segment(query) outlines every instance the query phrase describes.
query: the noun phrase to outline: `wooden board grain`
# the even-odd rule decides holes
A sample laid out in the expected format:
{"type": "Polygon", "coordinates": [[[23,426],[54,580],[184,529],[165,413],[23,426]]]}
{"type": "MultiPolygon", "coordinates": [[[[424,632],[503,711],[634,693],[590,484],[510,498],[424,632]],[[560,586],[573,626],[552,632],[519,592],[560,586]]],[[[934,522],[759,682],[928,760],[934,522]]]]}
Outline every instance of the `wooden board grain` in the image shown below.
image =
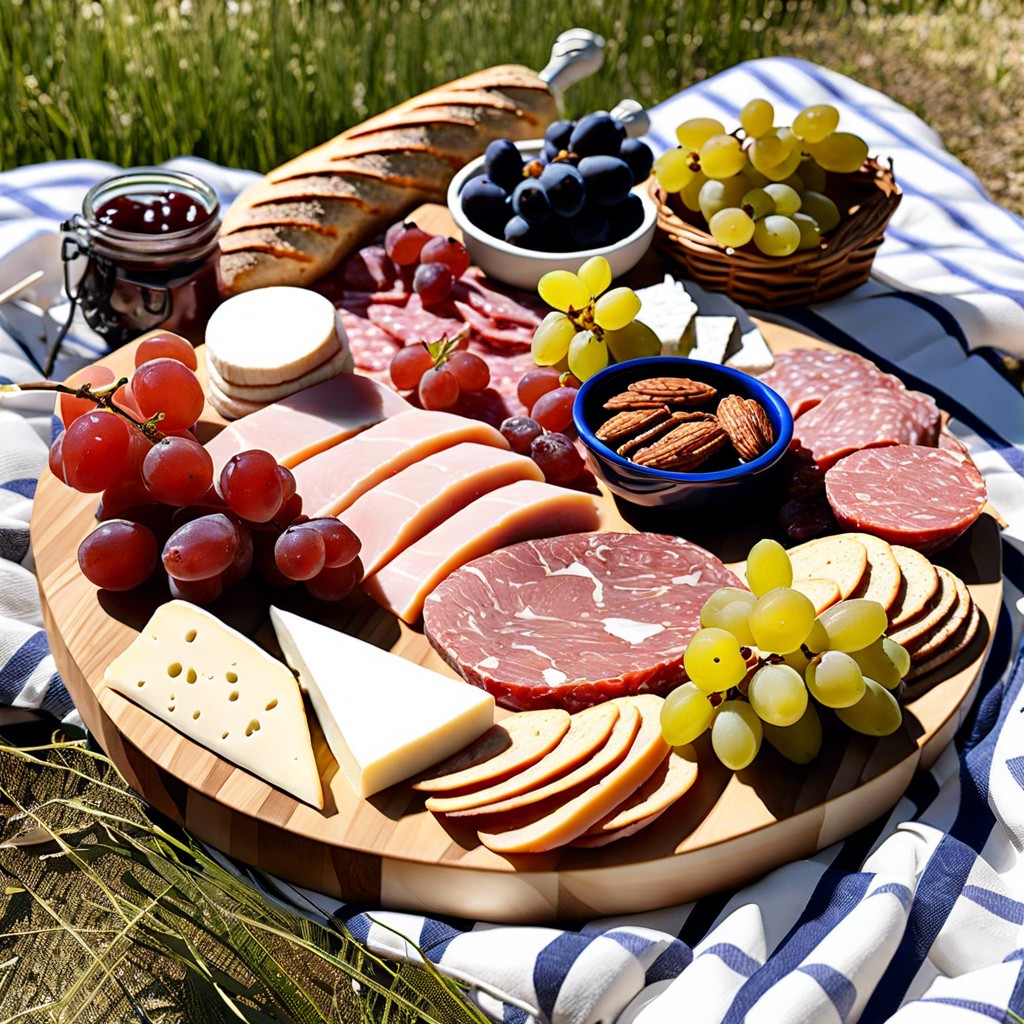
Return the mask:
{"type": "MultiPolygon", "coordinates": [[[[929,765],[952,736],[971,703],[990,638],[987,625],[974,645],[949,668],[947,678],[906,707],[904,729],[880,742],[844,733],[825,743],[821,755],[808,769],[791,765],[766,747],[750,769],[731,774],[712,756],[706,736],[699,743],[701,775],[693,790],[649,829],[605,848],[503,858],[479,845],[472,830],[444,824],[423,809],[423,797],[402,784],[367,800],[358,800],[338,769],[312,716],[314,746],[324,781],[327,807],[319,813],[213,754],[101,684],[105,666],[128,645],[166,591],[156,587],[128,595],[99,594],[79,572],[75,556],[78,544],[94,525],[95,497],[70,491],[46,472],[38,485],[31,528],[44,616],[58,667],[88,727],[128,780],[151,804],[227,854],[300,884],[350,901],[503,922],[544,922],[632,912],[675,904],[748,881],[788,861],[813,854],[891,809],[917,769],[929,765]]],[[[336,606],[324,606],[289,590],[274,601],[446,674],[453,674],[421,635],[358,594],[336,606]]],[[[967,582],[987,624],[995,622],[1001,597],[998,526],[987,514],[943,558],[967,582]]],[[[243,584],[211,609],[277,654],[262,587],[243,584]]],[[[787,329],[764,325],[764,332],[775,349],[817,343],[787,329]]],[[[602,496],[603,529],[631,529],[611,496],[602,496]]],[[[711,531],[712,546],[733,560],[749,541],[711,531]]],[[[131,372],[131,346],[104,360],[118,372],[131,372]]],[[[222,421],[207,407],[202,420],[204,433],[213,434],[222,421]]]]}

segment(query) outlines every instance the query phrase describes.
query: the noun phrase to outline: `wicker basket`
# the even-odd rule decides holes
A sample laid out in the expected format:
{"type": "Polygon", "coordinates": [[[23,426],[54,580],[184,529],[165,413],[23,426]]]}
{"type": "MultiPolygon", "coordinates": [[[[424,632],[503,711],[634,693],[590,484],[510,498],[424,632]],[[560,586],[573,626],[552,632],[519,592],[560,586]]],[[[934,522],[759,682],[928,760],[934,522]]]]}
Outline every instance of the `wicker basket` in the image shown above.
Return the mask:
{"type": "Polygon", "coordinates": [[[866,281],[887,224],[903,196],[890,170],[871,158],[857,174],[832,177],[829,191],[843,218],[817,251],[800,251],[786,257],[766,257],[751,244],[736,250],[724,250],[702,226],[704,219],[684,207],[677,195],[666,195],[653,176],[648,189],[659,210],[655,245],[663,254],[682,265],[689,277],[710,290],[723,291],[740,304],[762,309],[773,309],[834,299],[866,281]]]}

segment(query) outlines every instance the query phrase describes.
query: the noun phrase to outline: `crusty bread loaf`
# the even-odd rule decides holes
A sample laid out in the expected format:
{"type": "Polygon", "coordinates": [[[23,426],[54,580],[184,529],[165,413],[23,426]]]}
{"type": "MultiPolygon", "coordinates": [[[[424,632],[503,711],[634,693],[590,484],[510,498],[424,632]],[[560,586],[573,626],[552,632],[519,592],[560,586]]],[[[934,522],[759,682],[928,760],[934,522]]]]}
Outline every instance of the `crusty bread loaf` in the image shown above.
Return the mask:
{"type": "Polygon", "coordinates": [[[220,276],[226,294],[272,285],[307,285],[332,269],[349,253],[422,202],[442,201],[453,174],[498,138],[525,139],[539,137],[558,113],[553,95],[532,69],[508,64],[484,70],[426,92],[347,131],[270,172],[265,179],[243,192],[224,216],[220,241],[220,276]]]}

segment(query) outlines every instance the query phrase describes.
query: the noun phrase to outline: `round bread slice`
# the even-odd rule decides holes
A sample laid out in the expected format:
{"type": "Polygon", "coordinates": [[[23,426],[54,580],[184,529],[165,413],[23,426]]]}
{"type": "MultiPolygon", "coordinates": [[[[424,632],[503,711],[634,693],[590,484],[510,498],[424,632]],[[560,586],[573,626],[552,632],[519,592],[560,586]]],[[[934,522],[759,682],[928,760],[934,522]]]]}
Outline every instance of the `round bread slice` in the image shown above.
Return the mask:
{"type": "Polygon", "coordinates": [[[887,542],[870,534],[858,533],[848,535],[864,546],[867,555],[868,567],[867,573],[851,596],[875,601],[888,611],[892,606],[898,596],[902,575],[899,563],[893,553],[891,545],[887,542]]]}
{"type": "Polygon", "coordinates": [[[907,647],[911,654],[912,661],[924,661],[940,650],[946,642],[959,628],[969,616],[973,602],[966,585],[958,578],[953,576],[956,592],[956,600],[948,613],[927,632],[914,639],[907,647]]]}
{"type": "MultiPolygon", "coordinates": [[[[570,771],[553,777],[546,766],[524,782],[511,778],[507,787],[495,787],[495,791],[508,790],[479,805],[460,810],[449,811],[449,816],[457,818],[486,816],[490,827],[496,816],[506,816],[591,783],[597,785],[597,780],[618,765],[626,757],[641,727],[642,717],[638,708],[619,703],[617,717],[613,719],[614,726],[603,742],[594,746],[589,736],[591,723],[600,721],[603,729],[605,723],[593,715],[588,723],[579,729],[579,738],[573,741],[570,753],[576,766],[570,771]],[[545,776],[550,780],[543,784],[545,776]],[[583,758],[576,756],[582,752],[583,758]]],[[[545,758],[556,771],[559,766],[559,749],[573,736],[571,729],[560,745],[545,758]]],[[[599,705],[572,716],[577,719],[603,706],[599,705]]],[[[427,808],[436,812],[438,801],[428,800],[427,808]]]]}
{"type": "Polygon", "coordinates": [[[819,538],[794,547],[788,552],[792,566],[794,579],[820,578],[833,580],[839,588],[842,599],[848,598],[860,585],[867,572],[868,558],[865,546],[850,535],[819,538]]]}
{"type": "Polygon", "coordinates": [[[929,605],[915,618],[900,628],[889,632],[889,637],[910,650],[918,642],[919,638],[927,634],[949,614],[957,600],[956,578],[950,571],[940,566],[935,566],[939,579],[939,589],[929,605]]]}
{"type": "Polygon", "coordinates": [[[240,385],[224,379],[209,359],[207,361],[207,380],[224,395],[231,399],[265,404],[283,399],[304,389],[346,372],[351,372],[353,368],[352,356],[346,347],[336,351],[323,362],[298,378],[291,380],[283,380],[275,384],[240,385]]]}
{"type": "MultiPolygon", "coordinates": [[[[933,653],[931,657],[919,663],[914,664],[906,677],[906,682],[915,683],[936,669],[948,663],[961,653],[973,642],[981,622],[981,616],[977,605],[972,603],[970,613],[956,632],[949,637],[942,648],[933,653]]],[[[913,699],[928,686],[910,686],[904,699],[908,700],[913,699]]]]}
{"type": "Polygon", "coordinates": [[[229,298],[216,309],[207,325],[205,337],[208,360],[223,380],[236,385],[273,385],[302,377],[348,346],[339,313],[327,297],[303,288],[277,286],[253,290],[229,298]]]}
{"type": "Polygon", "coordinates": [[[792,588],[802,593],[809,598],[814,605],[816,615],[820,615],[822,611],[830,607],[842,598],[838,584],[830,579],[811,578],[813,579],[801,579],[793,581],[792,588]]]}
{"type": "Polygon", "coordinates": [[[558,745],[570,728],[570,715],[562,709],[547,709],[512,714],[486,732],[472,744],[436,765],[413,785],[414,789],[426,792],[448,792],[487,785],[523,770],[541,759],[558,745]]]}
{"type": "Polygon", "coordinates": [[[899,545],[891,545],[892,552],[900,568],[902,577],[898,594],[893,604],[889,609],[890,629],[902,627],[921,614],[939,591],[940,579],[935,567],[927,557],[914,549],[899,545]]]}

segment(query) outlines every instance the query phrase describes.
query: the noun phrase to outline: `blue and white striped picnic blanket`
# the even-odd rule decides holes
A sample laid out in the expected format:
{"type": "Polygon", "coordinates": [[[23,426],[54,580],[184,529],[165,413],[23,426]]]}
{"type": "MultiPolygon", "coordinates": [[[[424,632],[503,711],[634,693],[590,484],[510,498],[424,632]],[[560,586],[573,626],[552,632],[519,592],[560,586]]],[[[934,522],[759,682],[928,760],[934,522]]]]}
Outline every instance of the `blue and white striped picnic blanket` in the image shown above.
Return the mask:
{"type": "MultiPolygon", "coordinates": [[[[756,95],[771,99],[783,124],[810,102],[831,102],[842,110],[842,125],[866,137],[874,154],[892,158],[905,196],[876,261],[874,280],[838,301],[788,314],[792,325],[863,354],[934,398],[953,415],[952,426],[986,476],[991,501],[1009,524],[1003,533],[1005,600],[975,707],[956,739],[930,771],[919,773],[891,815],[813,858],[782,867],[753,885],[661,911],[592,922],[581,928],[514,927],[389,912],[361,912],[254,872],[245,873],[269,894],[313,916],[333,916],[380,954],[416,959],[405,935],[451,976],[468,983],[482,1008],[505,1023],[599,1024],[880,1022],[956,1024],[1019,1020],[1024,1013],[1024,655],[1024,397],[995,370],[993,347],[1024,356],[1024,221],[993,204],[975,177],[944,150],[938,137],[914,115],[877,92],[804,62],[775,57],[743,64],[682,93],[653,110],[651,139],[660,149],[674,144],[674,125],[691,115],[710,114],[733,124],[740,106],[756,95]]],[[[48,402],[23,397],[0,408],[0,654],[0,701],[64,716],[75,715],[49,655],[36,601],[27,528],[35,479],[44,470],[51,429],[48,402]]],[[[32,269],[33,239],[79,208],[84,189],[111,171],[108,165],[74,160],[0,174],[0,254],[21,253],[0,263],[0,288],[32,269]]],[[[35,378],[44,345],[38,339],[1,337],[0,374],[14,380],[35,378]]],[[[214,183],[226,204],[252,177],[192,160],[175,161],[214,183]]],[[[80,332],[61,364],[62,373],[97,356],[96,342],[80,332]]]]}

